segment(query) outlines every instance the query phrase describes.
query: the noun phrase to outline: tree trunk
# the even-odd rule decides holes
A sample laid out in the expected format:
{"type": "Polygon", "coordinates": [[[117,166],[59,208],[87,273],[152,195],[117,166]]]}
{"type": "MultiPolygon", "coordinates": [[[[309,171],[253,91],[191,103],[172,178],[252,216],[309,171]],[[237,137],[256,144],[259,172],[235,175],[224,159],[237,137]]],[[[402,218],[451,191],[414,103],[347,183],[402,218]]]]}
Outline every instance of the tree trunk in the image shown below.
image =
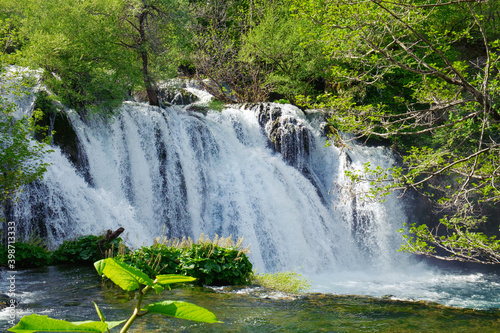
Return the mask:
{"type": "Polygon", "coordinates": [[[145,87],[147,93],[148,99],[150,105],[159,106],[158,93],[154,81],[150,76],[148,70],[148,52],[146,48],[147,42],[146,29],[145,24],[146,26],[147,11],[145,11],[140,14],[139,19],[140,46],[140,54],[142,61],[142,74],[145,87]]]}
{"type": "Polygon", "coordinates": [[[141,52],[141,56],[143,65],[142,70],[143,75],[143,79],[148,98],[149,103],[150,105],[159,106],[158,93],[158,92],[155,86],[154,82],[149,75],[148,70],[148,57],[147,52],[143,51],[145,52],[141,52]]]}

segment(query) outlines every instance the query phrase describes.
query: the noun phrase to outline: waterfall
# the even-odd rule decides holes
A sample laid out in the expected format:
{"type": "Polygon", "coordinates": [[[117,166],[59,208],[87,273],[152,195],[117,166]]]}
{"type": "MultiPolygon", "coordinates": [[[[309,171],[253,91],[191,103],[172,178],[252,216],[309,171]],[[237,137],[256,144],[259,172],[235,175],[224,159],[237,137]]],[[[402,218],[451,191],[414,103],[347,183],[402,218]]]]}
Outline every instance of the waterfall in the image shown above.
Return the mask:
{"type": "MultiPolygon", "coordinates": [[[[433,267],[398,252],[402,236],[396,231],[412,218],[411,202],[392,194],[383,202],[364,200],[358,193],[369,190],[368,184],[352,185],[345,175],[346,171],[363,170],[365,163],[386,168],[396,163],[390,150],[383,147],[369,147],[353,143],[346,147],[325,146],[325,120],[322,112],[304,112],[293,106],[269,103],[229,106],[221,111],[209,110],[207,106],[211,96],[188,83],[183,89],[196,96],[182,95],[184,100],[199,100],[193,105],[158,108],[135,102],[126,102],[112,115],[104,117],[93,115],[84,119],[71,109],[52,116],[47,124],[58,133],[53,137],[52,151],[44,157],[50,165],[43,179],[23,188],[19,194],[13,212],[19,240],[35,234],[45,237],[53,248],[67,239],[89,234],[103,234],[106,230],[124,227],[127,245],[135,248],[152,243],[154,238],[162,236],[198,238],[202,233],[207,236],[245,237],[244,246],[250,246],[250,258],[258,273],[296,270],[310,280],[314,291],[342,294],[389,295],[393,299],[421,299],[459,307],[499,308],[498,274],[493,273],[433,267]]],[[[2,94],[17,105],[16,117],[28,115],[34,106],[34,93],[22,98],[9,94],[4,83],[2,94]]],[[[15,69],[0,80],[17,83],[15,69]]],[[[39,86],[25,91],[37,92],[39,86]]]]}
{"type": "Polygon", "coordinates": [[[326,269],[339,270],[368,267],[391,267],[401,260],[396,253],[401,238],[397,231],[406,219],[401,201],[391,196],[385,203],[364,201],[341,190],[347,181],[344,175],[346,168],[359,168],[368,160],[373,165],[388,166],[395,162],[386,148],[355,146],[348,150],[325,146],[326,138],[319,127],[299,109],[289,105],[267,104],[226,108],[222,111],[194,112],[187,107],[158,108],[135,102],[125,102],[114,116],[102,119],[97,116],[83,121],[75,112],[66,111],[78,141],[80,165],[71,160],[57,146],[46,158],[50,165],[43,180],[24,189],[19,198],[15,214],[25,236],[38,229],[54,246],[69,238],[89,233],[98,234],[108,229],[125,228],[128,242],[133,246],[151,243],[157,236],[198,238],[200,234],[243,237],[251,252],[250,257],[259,272],[282,270],[303,270],[320,273],[326,269]]]}

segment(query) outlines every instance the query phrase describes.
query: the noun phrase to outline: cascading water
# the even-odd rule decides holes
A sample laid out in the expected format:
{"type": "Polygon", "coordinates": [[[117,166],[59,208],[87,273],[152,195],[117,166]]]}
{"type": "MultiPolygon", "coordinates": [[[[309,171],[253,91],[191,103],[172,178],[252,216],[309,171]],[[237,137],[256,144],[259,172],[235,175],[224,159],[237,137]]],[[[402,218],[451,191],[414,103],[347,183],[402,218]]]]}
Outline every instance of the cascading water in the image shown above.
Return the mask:
{"type": "MultiPolygon", "coordinates": [[[[88,182],[57,148],[47,157],[51,165],[43,181],[26,189],[21,196],[15,217],[26,227],[26,232],[42,227],[53,243],[80,234],[101,232],[107,228],[125,227],[133,244],[151,243],[152,239],[163,234],[169,237],[197,237],[201,234],[244,237],[251,246],[251,258],[259,271],[286,270],[304,268],[313,271],[320,271],[327,267],[340,268],[378,264],[392,264],[397,236],[395,231],[404,217],[398,204],[356,203],[332,190],[344,182],[343,168],[347,165],[345,153],[334,147],[324,147],[325,138],[309,125],[302,112],[291,106],[262,104],[252,108],[228,108],[221,112],[195,113],[176,107],[162,109],[132,102],[124,104],[114,119],[95,119],[84,122],[74,113],[68,112],[84,157],[88,182]]],[[[373,163],[391,163],[389,155],[384,149],[371,148],[373,163]]],[[[351,159],[356,163],[358,152],[351,151],[351,159]]]]}
{"type": "MultiPolygon", "coordinates": [[[[35,230],[40,231],[55,245],[70,237],[124,227],[131,246],[150,244],[157,236],[197,238],[201,234],[239,237],[244,236],[246,245],[250,245],[250,257],[258,272],[297,270],[312,280],[316,291],[358,294],[381,295],[391,294],[401,297],[436,300],[453,305],[456,297],[443,298],[443,292],[434,290],[437,285],[455,283],[454,277],[440,275],[413,263],[408,255],[397,253],[402,236],[397,232],[407,220],[403,201],[391,194],[384,203],[364,200],[347,191],[344,170],[361,168],[366,161],[386,168],[396,162],[387,148],[355,146],[342,150],[333,146],[325,147],[325,140],[318,122],[291,105],[263,104],[229,107],[222,111],[194,112],[190,106],[159,108],[133,102],[125,102],[113,117],[82,120],[75,112],[67,111],[67,116],[76,135],[74,144],[79,147],[78,159],[71,159],[57,147],[46,157],[50,165],[43,180],[24,189],[15,210],[19,231],[27,235],[35,230]]],[[[467,274],[461,281],[479,283],[483,276],[467,274]]],[[[484,306],[488,307],[499,302],[487,300],[484,306]]]]}

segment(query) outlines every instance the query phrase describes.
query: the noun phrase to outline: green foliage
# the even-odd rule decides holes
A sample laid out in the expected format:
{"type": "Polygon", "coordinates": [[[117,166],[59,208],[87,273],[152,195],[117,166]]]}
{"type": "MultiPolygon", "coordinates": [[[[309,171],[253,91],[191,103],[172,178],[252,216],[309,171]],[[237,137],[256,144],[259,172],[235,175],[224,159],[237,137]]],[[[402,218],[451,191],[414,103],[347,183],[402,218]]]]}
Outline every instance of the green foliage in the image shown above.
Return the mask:
{"type": "Polygon", "coordinates": [[[213,99],[209,102],[208,107],[211,110],[215,110],[220,112],[221,111],[225,108],[225,103],[216,99],[213,99]]]}
{"type": "MultiPolygon", "coordinates": [[[[184,319],[209,323],[218,323],[215,315],[209,311],[203,308],[190,303],[179,301],[169,301],[157,302],[149,304],[144,308],[142,308],[143,297],[152,289],[158,293],[164,290],[164,286],[176,283],[191,282],[196,279],[187,276],[173,275],[159,275],[153,280],[149,278],[146,274],[136,268],[118,261],[112,258],[108,258],[95,262],[94,264],[98,274],[108,277],[125,291],[133,291],[138,289],[138,299],[133,313],[121,329],[120,333],[127,332],[136,319],[150,313],[155,313],[174,317],[184,319]]],[[[23,317],[17,325],[9,329],[10,332],[65,332],[73,331],[84,332],[108,332],[112,328],[123,324],[126,320],[118,321],[108,322],[99,307],[94,303],[98,315],[101,321],[97,322],[69,322],[62,320],[52,319],[46,316],[41,316],[34,314],[23,317]]]]}
{"type": "Polygon", "coordinates": [[[118,260],[136,267],[144,272],[151,278],[160,274],[181,274],[195,277],[199,285],[243,285],[249,283],[252,273],[252,265],[245,253],[244,249],[240,249],[238,244],[233,244],[231,239],[217,238],[212,241],[202,236],[198,242],[187,241],[183,242],[171,242],[164,244],[157,243],[148,247],[142,247],[135,251],[117,257],[118,260]]]}
{"type": "Polygon", "coordinates": [[[74,2],[55,0],[48,1],[26,0],[19,9],[22,18],[20,29],[27,41],[22,50],[24,62],[36,68],[44,68],[44,82],[61,100],[66,105],[82,111],[87,105],[106,104],[111,107],[124,98],[130,83],[129,73],[133,68],[133,58],[126,54],[120,54],[118,45],[114,44],[110,34],[110,22],[102,19],[98,13],[105,13],[110,7],[96,1],[74,2]]]}
{"type": "MultiPolygon", "coordinates": [[[[38,110],[34,111],[31,117],[26,116],[20,117],[13,114],[18,110],[14,102],[3,97],[0,97],[0,200],[3,204],[8,200],[14,199],[17,192],[22,186],[41,178],[45,172],[48,164],[43,161],[43,156],[50,151],[46,147],[46,142],[37,142],[31,139],[35,132],[40,129],[35,123],[37,119],[41,118],[43,114],[38,110]]],[[[18,73],[11,71],[2,75],[2,84],[0,88],[2,94],[6,95],[10,94],[20,96],[17,98],[22,98],[25,94],[30,85],[29,74],[18,73]]]]}
{"type": "Polygon", "coordinates": [[[113,252],[111,256],[116,255],[122,241],[122,238],[117,238],[109,242],[104,242],[99,245],[100,242],[103,238],[103,236],[88,235],[82,236],[75,240],[66,240],[51,254],[53,264],[69,264],[84,263],[89,264],[103,258],[107,251],[112,250],[113,252]]]}
{"type": "Polygon", "coordinates": [[[115,0],[111,1],[98,0],[70,2],[61,0],[26,0],[15,8],[19,13],[19,30],[24,38],[20,63],[43,69],[44,82],[52,92],[56,94],[63,104],[86,114],[90,110],[111,111],[126,98],[129,92],[142,84],[154,88],[154,81],[160,75],[172,75],[180,61],[186,57],[181,50],[186,44],[187,29],[182,26],[186,24],[186,14],[182,0],[128,1],[115,0]]]}
{"type": "Polygon", "coordinates": [[[267,288],[272,289],[283,292],[290,293],[297,293],[306,292],[310,289],[311,285],[309,281],[305,279],[302,275],[294,272],[276,272],[278,273],[257,274],[252,277],[252,282],[263,286],[267,288]]]}
{"type": "Polygon", "coordinates": [[[8,257],[9,251],[15,251],[16,265],[17,268],[30,268],[41,267],[46,266],[50,264],[50,252],[44,247],[36,244],[16,242],[12,244],[8,248],[3,246],[0,250],[0,263],[6,266],[8,261],[8,257]]]}
{"type": "Polygon", "coordinates": [[[499,31],[492,26],[498,25],[498,17],[489,15],[500,10],[500,2],[438,2],[430,0],[420,0],[401,2],[378,1],[374,0],[355,2],[340,0],[329,0],[325,2],[309,1],[292,1],[293,14],[299,19],[307,19],[319,27],[321,33],[302,31],[305,36],[317,36],[324,46],[323,51],[332,64],[330,72],[334,89],[321,96],[302,96],[301,101],[306,104],[333,108],[330,124],[338,134],[332,138],[346,146],[338,132],[350,132],[363,139],[373,137],[390,140],[403,155],[404,167],[384,169],[367,165],[361,170],[348,172],[347,176],[353,183],[368,182],[372,187],[367,196],[374,198],[396,190],[416,189],[431,197],[440,211],[452,217],[435,228],[410,229],[417,235],[404,250],[414,249],[416,253],[434,255],[433,247],[440,248],[455,260],[465,260],[470,253],[470,261],[489,263],[495,258],[496,246],[492,240],[477,230],[483,221],[482,212],[489,205],[496,205],[500,200],[500,192],[495,185],[500,181],[500,170],[497,166],[500,147],[498,98],[500,83],[499,31]],[[479,256],[474,253],[491,249],[487,255],[479,256]]]}
{"type": "Polygon", "coordinates": [[[240,60],[248,62],[261,62],[266,64],[270,71],[266,76],[266,83],[273,87],[273,91],[280,94],[293,101],[297,95],[316,95],[323,92],[325,83],[328,79],[327,70],[330,64],[323,54],[323,45],[318,39],[319,27],[306,19],[293,17],[290,13],[287,3],[283,3],[270,1],[264,5],[259,24],[246,34],[243,45],[239,53],[240,60]],[[307,31],[307,36],[303,33],[307,31]]]}
{"type": "Polygon", "coordinates": [[[193,22],[192,29],[194,33],[193,48],[189,58],[196,67],[198,76],[202,79],[210,79],[210,84],[206,87],[216,98],[227,103],[240,102],[261,102],[266,100],[271,87],[265,80],[265,76],[268,71],[267,66],[261,62],[243,60],[238,55],[244,43],[244,36],[260,19],[260,13],[265,2],[256,0],[246,1],[230,0],[226,1],[192,1],[191,11],[193,15],[193,22]]]}
{"type": "Polygon", "coordinates": [[[243,285],[249,283],[252,272],[252,265],[244,252],[232,247],[224,248],[210,244],[193,244],[191,248],[185,250],[180,257],[179,271],[184,274],[198,278],[198,283],[206,285],[243,285]]]}
{"type": "Polygon", "coordinates": [[[134,266],[140,269],[148,275],[148,276],[153,277],[160,274],[173,274],[178,273],[178,269],[179,259],[182,252],[180,248],[166,246],[161,244],[155,244],[151,246],[144,246],[139,249],[117,257],[117,259],[134,266]]]}
{"type": "Polygon", "coordinates": [[[403,235],[405,242],[401,247],[400,251],[405,252],[425,255],[437,258],[443,260],[453,260],[486,264],[500,264],[500,241],[494,236],[489,236],[477,230],[477,226],[485,222],[485,216],[479,219],[469,216],[455,216],[440,219],[439,230],[430,230],[428,226],[424,224],[420,225],[412,224],[409,229],[409,234],[403,230],[399,230],[403,235]]]}
{"type": "Polygon", "coordinates": [[[0,63],[4,65],[10,65],[15,63],[20,60],[21,54],[20,48],[23,41],[21,37],[17,26],[13,19],[9,18],[4,19],[0,18],[0,49],[3,51],[0,54],[0,63]]]}
{"type": "Polygon", "coordinates": [[[19,323],[8,331],[21,333],[36,332],[106,332],[108,328],[108,324],[101,322],[74,323],[61,320],[52,319],[47,316],[42,316],[35,314],[31,314],[31,315],[23,317],[19,323]]]}

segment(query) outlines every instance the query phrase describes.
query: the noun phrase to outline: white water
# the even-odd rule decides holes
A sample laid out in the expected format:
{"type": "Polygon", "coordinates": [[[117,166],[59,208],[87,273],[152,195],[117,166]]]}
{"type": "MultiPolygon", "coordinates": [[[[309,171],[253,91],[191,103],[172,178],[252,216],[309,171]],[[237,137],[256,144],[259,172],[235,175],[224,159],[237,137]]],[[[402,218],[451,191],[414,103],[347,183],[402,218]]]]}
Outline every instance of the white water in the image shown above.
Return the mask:
{"type": "Polygon", "coordinates": [[[124,227],[131,245],[151,244],[155,236],[198,238],[199,234],[244,237],[246,245],[250,245],[252,261],[258,272],[293,270],[303,273],[314,282],[314,291],[381,296],[390,294],[397,298],[434,300],[450,305],[474,307],[496,307],[500,303],[497,298],[469,292],[471,286],[488,285],[493,288],[488,276],[479,274],[458,275],[435,272],[424,266],[414,264],[409,256],[397,252],[402,237],[397,231],[407,220],[403,202],[393,194],[383,203],[355,199],[345,191],[346,180],[344,174],[345,168],[359,168],[369,160],[373,166],[389,166],[394,162],[388,149],[356,146],[347,152],[334,147],[324,147],[325,139],[299,109],[282,105],[270,105],[265,113],[258,109],[228,108],[221,112],[211,111],[204,115],[176,107],[162,109],[127,101],[114,119],[82,121],[74,112],[69,115],[86,159],[90,185],[58,148],[46,158],[51,164],[42,182],[23,191],[15,215],[23,232],[28,235],[32,230],[43,230],[54,245],[70,237],[124,227]],[[276,127],[281,138],[282,155],[271,149],[268,137],[276,127]],[[275,107],[281,107],[281,117],[274,114],[275,107]],[[270,119],[262,120],[263,113],[270,119]]]}

